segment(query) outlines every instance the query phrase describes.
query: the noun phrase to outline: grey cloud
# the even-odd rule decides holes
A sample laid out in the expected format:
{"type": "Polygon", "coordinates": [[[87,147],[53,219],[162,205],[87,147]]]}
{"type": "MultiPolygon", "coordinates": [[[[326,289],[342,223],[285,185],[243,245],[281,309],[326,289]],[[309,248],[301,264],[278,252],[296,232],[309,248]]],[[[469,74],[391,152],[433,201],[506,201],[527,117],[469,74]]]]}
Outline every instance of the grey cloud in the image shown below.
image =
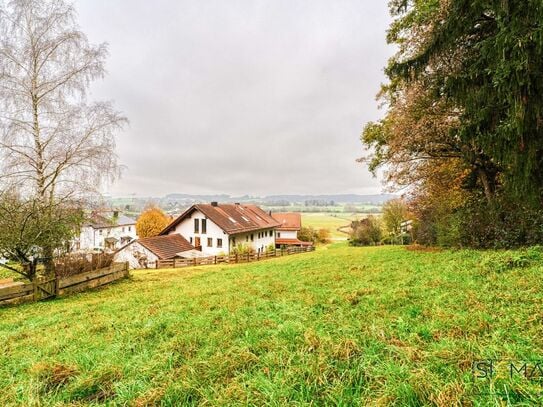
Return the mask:
{"type": "Polygon", "coordinates": [[[363,154],[358,137],[365,122],[379,118],[382,113],[376,109],[375,95],[383,78],[382,68],[392,51],[385,43],[385,31],[389,23],[386,2],[353,0],[239,1],[210,1],[77,0],[81,26],[93,43],[106,41],[111,45],[107,78],[93,85],[93,97],[115,100],[116,106],[128,116],[132,124],[118,137],[118,155],[127,168],[122,179],[109,189],[114,194],[162,195],[170,192],[249,194],[297,193],[372,193],[381,191],[381,185],[355,159],[363,154]]]}

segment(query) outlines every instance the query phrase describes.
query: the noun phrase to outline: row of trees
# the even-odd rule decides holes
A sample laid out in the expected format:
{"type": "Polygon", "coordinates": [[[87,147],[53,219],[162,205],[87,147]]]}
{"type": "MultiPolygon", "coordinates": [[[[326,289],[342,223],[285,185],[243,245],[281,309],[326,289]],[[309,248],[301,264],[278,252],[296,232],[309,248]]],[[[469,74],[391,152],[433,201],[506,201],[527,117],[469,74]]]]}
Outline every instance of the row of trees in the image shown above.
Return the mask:
{"type": "Polygon", "coordinates": [[[483,247],[499,247],[540,243],[543,238],[543,68],[543,10],[540,0],[512,1],[456,0],[391,0],[390,5],[394,20],[388,32],[388,42],[397,46],[398,51],[385,70],[390,81],[382,87],[379,97],[388,110],[381,121],[367,124],[362,135],[362,142],[374,152],[364,159],[372,171],[385,168],[388,182],[394,187],[406,188],[411,211],[416,219],[416,237],[421,243],[483,247]]]}
{"type": "Polygon", "coordinates": [[[105,74],[104,64],[107,53],[107,44],[92,45],[79,29],[73,6],[62,0],[12,0],[0,3],[0,257],[5,257],[22,266],[1,265],[32,279],[36,276],[38,262],[44,264],[46,274],[53,271],[53,257],[60,252],[83,221],[83,205],[88,198],[98,193],[99,187],[118,176],[119,170],[115,153],[115,132],[124,126],[126,119],[108,102],[88,102],[87,90],[90,83],[105,74]]]}

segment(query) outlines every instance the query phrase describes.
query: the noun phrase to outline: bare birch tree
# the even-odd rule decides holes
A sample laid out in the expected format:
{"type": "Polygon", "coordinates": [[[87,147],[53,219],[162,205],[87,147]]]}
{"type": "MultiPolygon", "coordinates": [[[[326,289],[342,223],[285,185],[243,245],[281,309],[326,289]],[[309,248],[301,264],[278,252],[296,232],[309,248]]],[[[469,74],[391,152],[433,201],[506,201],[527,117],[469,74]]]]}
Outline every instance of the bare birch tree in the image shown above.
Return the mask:
{"type": "Polygon", "coordinates": [[[103,76],[105,72],[104,63],[107,53],[107,44],[91,45],[77,25],[74,7],[63,0],[12,0],[0,7],[0,178],[3,187],[14,188],[50,201],[69,198],[95,190],[104,180],[116,176],[118,169],[114,148],[115,144],[114,133],[125,124],[126,119],[113,109],[110,102],[88,103],[86,96],[90,82],[103,76]]]}
{"type": "MultiPolygon", "coordinates": [[[[90,103],[87,99],[87,90],[91,82],[104,76],[105,72],[104,64],[107,53],[107,44],[92,45],[78,27],[74,7],[63,0],[0,0],[0,191],[18,194],[27,204],[28,219],[36,219],[35,224],[48,231],[55,223],[64,222],[69,226],[70,217],[59,218],[58,214],[73,212],[58,210],[64,201],[72,207],[74,199],[98,192],[98,187],[118,174],[114,134],[126,123],[126,119],[114,109],[110,102],[90,103]],[[36,213],[32,212],[33,207],[40,210],[36,213]]],[[[41,239],[40,255],[46,259],[46,268],[51,271],[51,258],[58,245],[57,240],[41,239]]],[[[10,255],[9,244],[0,255],[10,255]]],[[[34,236],[21,229],[20,236],[34,236]]],[[[15,219],[7,211],[3,219],[15,219]]],[[[35,247],[23,242],[16,247],[35,247]]],[[[6,234],[8,243],[14,241],[6,234]]],[[[25,256],[12,256],[17,260],[25,256]]]]}

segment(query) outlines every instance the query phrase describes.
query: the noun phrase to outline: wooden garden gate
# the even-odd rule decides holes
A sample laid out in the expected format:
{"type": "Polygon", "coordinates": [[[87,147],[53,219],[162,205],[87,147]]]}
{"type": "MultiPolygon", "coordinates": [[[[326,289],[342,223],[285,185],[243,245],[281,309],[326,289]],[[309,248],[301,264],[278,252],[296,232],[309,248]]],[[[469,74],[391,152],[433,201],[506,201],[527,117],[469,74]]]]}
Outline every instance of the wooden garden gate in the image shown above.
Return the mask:
{"type": "Polygon", "coordinates": [[[38,301],[49,298],[54,297],[58,294],[58,279],[54,276],[52,277],[47,277],[34,280],[34,300],[38,301]]]}

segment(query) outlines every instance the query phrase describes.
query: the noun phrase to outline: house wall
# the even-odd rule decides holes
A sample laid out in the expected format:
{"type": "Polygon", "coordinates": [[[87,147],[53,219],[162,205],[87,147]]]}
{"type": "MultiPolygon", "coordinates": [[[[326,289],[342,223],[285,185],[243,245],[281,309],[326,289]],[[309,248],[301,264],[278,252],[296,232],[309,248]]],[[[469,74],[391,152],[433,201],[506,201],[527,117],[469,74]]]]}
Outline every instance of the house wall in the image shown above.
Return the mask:
{"type": "Polygon", "coordinates": [[[211,255],[228,254],[229,252],[229,237],[223,230],[210,220],[207,218],[207,230],[205,234],[201,233],[201,220],[207,217],[200,211],[196,210],[173,229],[168,234],[172,234],[178,233],[196,247],[196,237],[200,237],[200,244],[202,248],[202,253],[211,255]],[[199,219],[200,227],[199,233],[194,233],[194,219],[199,219]],[[222,239],[222,247],[217,247],[217,239],[222,239]],[[207,238],[212,238],[212,246],[208,246],[207,238]]]}
{"type": "Polygon", "coordinates": [[[297,231],[296,231],[276,230],[276,238],[289,239],[297,239],[297,231]]]}
{"type": "Polygon", "coordinates": [[[129,236],[133,239],[137,239],[135,224],[131,225],[121,226],[111,226],[113,227],[95,229],[91,226],[86,226],[82,228],[79,238],[79,250],[92,250],[96,248],[105,249],[105,238],[112,237],[119,240],[114,248],[117,249],[125,245],[128,242],[121,242],[121,238],[129,236]]]}
{"type": "Polygon", "coordinates": [[[256,251],[260,250],[264,252],[269,245],[275,245],[275,236],[274,229],[265,229],[247,233],[243,233],[229,236],[217,225],[209,219],[207,219],[207,233],[203,234],[201,228],[201,220],[207,218],[202,212],[195,210],[192,214],[175,227],[169,234],[179,233],[192,244],[196,246],[196,237],[200,237],[200,241],[202,253],[210,255],[229,254],[237,244],[241,243],[251,247],[256,251]],[[200,233],[194,233],[194,219],[199,219],[200,227],[200,233]],[[222,239],[222,248],[217,247],[217,239],[222,239]],[[208,246],[208,238],[212,238],[212,246],[208,246]],[[253,239],[251,241],[251,235],[253,235],[253,239]],[[258,236],[260,232],[260,239],[258,236]]]}
{"type": "Polygon", "coordinates": [[[238,234],[230,236],[231,246],[232,250],[240,243],[246,246],[252,247],[255,252],[261,251],[259,252],[264,253],[271,244],[275,248],[275,229],[264,229],[251,232],[238,234]]]}
{"type": "Polygon", "coordinates": [[[141,245],[137,241],[133,243],[126,246],[117,252],[114,256],[114,262],[128,262],[131,269],[146,268],[155,268],[158,257],[153,253],[141,245]]]}

